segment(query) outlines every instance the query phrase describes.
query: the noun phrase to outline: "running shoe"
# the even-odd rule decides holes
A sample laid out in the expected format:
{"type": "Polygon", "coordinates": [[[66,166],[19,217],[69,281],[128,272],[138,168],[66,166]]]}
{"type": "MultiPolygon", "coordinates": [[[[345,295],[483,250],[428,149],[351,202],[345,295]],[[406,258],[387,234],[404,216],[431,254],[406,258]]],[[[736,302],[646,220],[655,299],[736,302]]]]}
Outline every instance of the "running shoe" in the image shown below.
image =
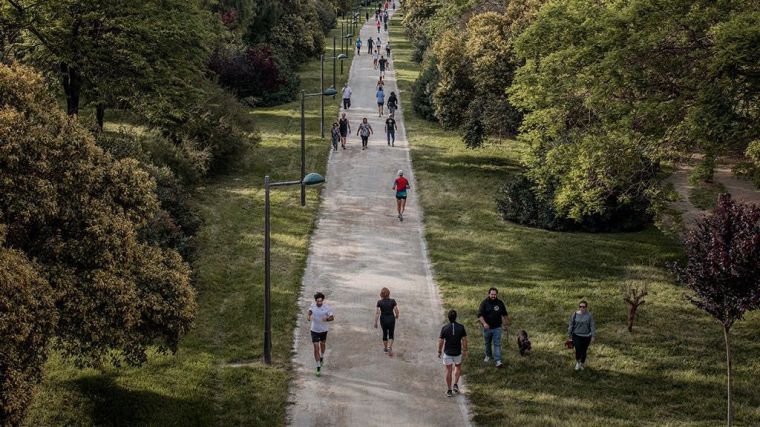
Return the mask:
{"type": "Polygon", "coordinates": [[[384,350],[384,352],[388,353],[387,352],[389,351],[387,347],[385,347],[384,350]]]}
{"type": "Polygon", "coordinates": [[[497,360],[495,364],[495,365],[497,368],[501,368],[503,365],[503,363],[499,360],[497,360]]]}
{"type": "Polygon", "coordinates": [[[320,365],[323,364],[323,357],[320,357],[320,365]]]}
{"type": "Polygon", "coordinates": [[[461,393],[460,392],[459,388],[457,384],[454,384],[453,387],[453,392],[457,394],[461,393]]]}
{"type": "Polygon", "coordinates": [[[488,363],[490,361],[490,357],[489,356],[485,356],[484,360],[483,361],[484,363],[488,363]]]}
{"type": "Polygon", "coordinates": [[[448,397],[453,397],[453,393],[452,390],[447,390],[446,395],[448,397]]]}
{"type": "Polygon", "coordinates": [[[316,376],[319,377],[321,376],[321,367],[317,367],[316,372],[316,376]]]}

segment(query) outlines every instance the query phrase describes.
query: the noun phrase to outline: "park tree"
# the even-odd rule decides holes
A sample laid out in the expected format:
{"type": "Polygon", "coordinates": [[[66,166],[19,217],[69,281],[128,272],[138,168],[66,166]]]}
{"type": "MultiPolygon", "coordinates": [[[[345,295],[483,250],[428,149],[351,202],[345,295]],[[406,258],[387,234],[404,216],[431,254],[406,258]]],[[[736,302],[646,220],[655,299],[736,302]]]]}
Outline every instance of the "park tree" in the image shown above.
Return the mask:
{"type": "Polygon", "coordinates": [[[640,0],[623,3],[593,3],[577,0],[549,1],[517,39],[516,48],[518,55],[525,63],[518,71],[511,89],[511,101],[527,113],[521,130],[523,139],[530,144],[529,174],[545,197],[551,199],[559,215],[579,219],[589,215],[598,215],[622,206],[640,206],[657,213],[669,197],[662,187],[663,167],[685,152],[702,151],[708,160],[722,150],[747,144],[757,132],[757,123],[751,121],[758,113],[756,74],[747,59],[757,62],[758,49],[743,42],[757,38],[760,26],[747,24],[758,16],[750,2],[715,3],[686,1],[640,0]]]}
{"type": "Polygon", "coordinates": [[[712,316],[722,326],[725,343],[727,371],[727,424],[731,427],[733,420],[732,377],[733,363],[730,334],[731,327],[743,317],[747,311],[760,309],[760,207],[733,201],[728,194],[723,194],[711,215],[698,222],[685,238],[686,262],[672,266],[679,282],[691,291],[687,296],[689,301],[712,316]]]}
{"type": "Polygon", "coordinates": [[[115,107],[162,112],[168,120],[179,121],[186,119],[187,112],[180,108],[201,97],[196,84],[203,76],[205,64],[217,34],[219,20],[208,11],[201,0],[133,0],[114,2],[105,2],[97,0],[68,0],[50,1],[8,0],[1,9],[4,21],[23,29],[11,44],[5,47],[7,52],[15,58],[34,65],[60,82],[65,95],[68,115],[76,115],[84,102],[96,106],[98,123],[102,126],[105,107],[115,107]]]}
{"type": "MultiPolygon", "coordinates": [[[[2,275],[2,293],[18,292],[15,318],[26,322],[20,330],[9,329],[24,343],[11,341],[12,345],[39,344],[30,363],[44,359],[44,344],[54,318],[53,341],[58,349],[81,365],[98,366],[106,360],[138,364],[146,360],[146,349],[150,346],[176,351],[180,338],[187,332],[195,313],[194,291],[190,285],[190,271],[176,251],[152,245],[140,238],[141,229],[160,213],[154,182],[134,159],[114,160],[95,144],[92,134],[58,108],[56,100],[50,95],[41,75],[23,65],[0,65],[0,221],[3,225],[3,265],[13,264],[2,275]],[[41,308],[25,313],[23,306],[41,308]]],[[[14,379],[33,381],[38,377],[33,366],[13,355],[14,347],[6,347],[4,340],[2,357],[15,358],[11,369],[2,368],[3,377],[3,401],[24,402],[25,387],[14,379]]]]}

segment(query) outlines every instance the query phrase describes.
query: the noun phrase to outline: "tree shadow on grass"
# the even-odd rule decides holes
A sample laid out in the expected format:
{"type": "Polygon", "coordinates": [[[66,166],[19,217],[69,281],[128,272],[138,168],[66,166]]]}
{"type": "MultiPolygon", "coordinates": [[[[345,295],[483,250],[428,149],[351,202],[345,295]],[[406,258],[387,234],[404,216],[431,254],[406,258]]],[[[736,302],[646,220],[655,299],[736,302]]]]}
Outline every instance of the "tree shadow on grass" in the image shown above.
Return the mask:
{"type": "Polygon", "coordinates": [[[210,399],[202,400],[199,395],[192,399],[181,399],[164,395],[150,391],[129,389],[117,384],[112,375],[103,374],[83,377],[70,382],[71,387],[78,390],[92,406],[90,419],[94,425],[103,426],[167,425],[208,425],[213,423],[214,414],[210,399]]]}

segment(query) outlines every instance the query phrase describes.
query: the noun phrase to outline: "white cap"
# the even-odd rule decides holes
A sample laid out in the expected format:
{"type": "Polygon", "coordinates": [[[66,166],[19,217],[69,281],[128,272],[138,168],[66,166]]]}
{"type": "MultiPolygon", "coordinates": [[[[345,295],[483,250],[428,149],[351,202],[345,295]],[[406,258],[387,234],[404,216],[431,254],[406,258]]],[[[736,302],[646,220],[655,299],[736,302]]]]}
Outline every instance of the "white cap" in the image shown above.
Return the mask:
{"type": "Polygon", "coordinates": [[[403,170],[399,169],[398,171],[398,175],[401,176],[403,176],[403,170]]]}

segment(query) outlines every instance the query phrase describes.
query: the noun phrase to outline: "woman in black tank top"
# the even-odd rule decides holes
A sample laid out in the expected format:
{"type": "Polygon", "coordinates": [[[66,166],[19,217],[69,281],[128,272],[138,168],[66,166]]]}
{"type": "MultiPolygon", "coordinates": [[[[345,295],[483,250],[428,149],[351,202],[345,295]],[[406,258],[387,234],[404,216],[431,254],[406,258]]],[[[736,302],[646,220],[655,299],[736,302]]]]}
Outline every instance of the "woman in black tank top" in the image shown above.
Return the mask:
{"type": "Polygon", "coordinates": [[[394,338],[395,322],[399,315],[399,310],[395,300],[390,298],[390,292],[388,288],[382,288],[380,295],[381,299],[376,303],[376,312],[375,316],[374,327],[377,328],[379,319],[383,334],[382,338],[385,352],[392,356],[392,347],[394,338]]]}

